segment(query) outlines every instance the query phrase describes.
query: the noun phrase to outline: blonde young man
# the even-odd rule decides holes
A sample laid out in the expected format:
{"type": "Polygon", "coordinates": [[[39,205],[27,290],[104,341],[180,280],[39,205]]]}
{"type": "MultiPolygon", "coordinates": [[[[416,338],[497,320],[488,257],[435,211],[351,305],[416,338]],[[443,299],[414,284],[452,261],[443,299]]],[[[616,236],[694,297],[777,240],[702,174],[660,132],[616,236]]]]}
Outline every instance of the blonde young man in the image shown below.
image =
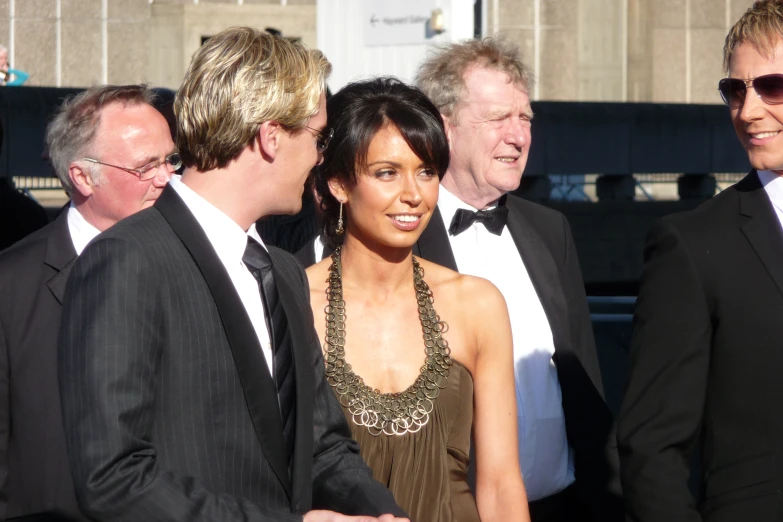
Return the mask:
{"type": "Polygon", "coordinates": [[[621,467],[629,520],[646,522],[709,521],[783,522],[781,445],[783,441],[783,419],[780,409],[783,398],[783,230],[783,1],[757,1],[730,30],[724,46],[724,66],[729,76],[718,83],[739,139],[747,151],[753,170],[742,180],[693,211],[666,218],[651,230],[645,251],[645,264],[635,316],[629,376],[619,422],[621,467]],[[700,496],[695,500],[688,487],[693,452],[700,450],[700,496]]]}
{"type": "Polygon", "coordinates": [[[611,414],[606,404],[581,273],[569,226],[563,214],[507,194],[518,187],[530,151],[532,116],[529,95],[532,77],[516,46],[500,37],[450,44],[430,56],[419,69],[417,83],[438,108],[443,117],[450,146],[451,162],[441,182],[437,209],[417,245],[421,257],[466,274],[487,278],[501,291],[508,306],[512,326],[520,460],[532,522],[588,521],[613,522],[623,519],[611,414]]]}
{"type": "Polygon", "coordinates": [[[391,513],[403,515],[388,491],[372,479],[352,440],[339,405],[324,378],[324,365],[309,306],[304,272],[291,256],[273,248],[266,249],[252,224],[264,215],[298,212],[306,176],[326,144],[325,81],[331,67],[321,53],[250,28],[231,28],[215,36],[196,52],[175,101],[179,150],[186,168],[180,180],[175,177],[153,208],[125,221],[98,238],[75,264],[66,294],[60,349],[60,366],[65,430],[79,505],[90,518],[105,521],[394,521],[391,513]]]}

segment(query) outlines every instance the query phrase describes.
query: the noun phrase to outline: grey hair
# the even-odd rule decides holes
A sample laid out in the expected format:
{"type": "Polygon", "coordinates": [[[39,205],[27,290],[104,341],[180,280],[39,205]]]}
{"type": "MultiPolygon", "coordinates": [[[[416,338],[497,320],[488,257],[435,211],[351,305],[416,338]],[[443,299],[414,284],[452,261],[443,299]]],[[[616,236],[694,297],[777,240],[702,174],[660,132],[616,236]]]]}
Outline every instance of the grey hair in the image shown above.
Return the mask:
{"type": "Polygon", "coordinates": [[[442,114],[453,119],[461,100],[465,74],[470,67],[477,66],[500,71],[507,74],[513,83],[527,93],[534,84],[534,73],[522,60],[519,47],[502,35],[478,40],[467,40],[438,47],[431,53],[419,68],[415,81],[416,85],[429,97],[442,114]]]}
{"type": "MultiPolygon", "coordinates": [[[[47,128],[46,141],[49,156],[55,172],[67,194],[72,197],[73,187],[69,174],[70,165],[87,154],[93,143],[100,123],[101,109],[113,103],[121,103],[125,105],[154,104],[155,94],[145,85],[106,85],[104,86],[94,86],[76,95],[65,100],[47,128]]],[[[102,182],[95,168],[91,165],[85,169],[90,175],[92,180],[98,184],[102,182]]]]}
{"type": "Polygon", "coordinates": [[[8,52],[8,48],[6,47],[2,44],[0,44],[0,52],[6,51],[7,52],[8,52]]]}

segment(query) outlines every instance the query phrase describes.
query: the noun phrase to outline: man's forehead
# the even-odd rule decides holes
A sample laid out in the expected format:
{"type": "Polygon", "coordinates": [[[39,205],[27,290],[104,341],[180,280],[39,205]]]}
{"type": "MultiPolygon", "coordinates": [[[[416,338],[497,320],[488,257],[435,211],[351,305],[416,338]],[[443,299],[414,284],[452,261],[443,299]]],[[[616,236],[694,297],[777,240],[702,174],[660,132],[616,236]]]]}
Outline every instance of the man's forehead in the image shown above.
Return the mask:
{"type": "Polygon", "coordinates": [[[527,92],[524,87],[513,82],[511,77],[505,72],[498,70],[477,66],[473,66],[466,71],[463,77],[464,81],[461,96],[462,100],[467,103],[475,101],[483,101],[498,100],[494,96],[499,92],[507,94],[511,91],[514,97],[520,97],[527,98],[527,92]]]}
{"type": "Polygon", "coordinates": [[[730,76],[737,74],[741,75],[743,71],[735,70],[751,64],[756,65],[761,65],[769,69],[765,74],[774,72],[779,73],[783,72],[783,39],[779,35],[761,37],[755,42],[749,39],[739,44],[733,49],[729,63],[728,71],[730,76]]]}
{"type": "Polygon", "coordinates": [[[111,103],[103,108],[100,114],[100,122],[94,145],[100,149],[106,147],[142,156],[156,151],[137,150],[138,147],[148,148],[151,144],[145,142],[153,139],[155,144],[165,147],[169,144],[170,136],[168,125],[163,115],[152,106],[145,103],[126,104],[120,103],[111,103]]]}
{"type": "Polygon", "coordinates": [[[128,102],[116,101],[108,104],[101,109],[100,114],[100,126],[118,128],[134,125],[140,127],[147,128],[162,124],[166,124],[165,119],[161,113],[150,104],[142,102],[128,102]]]}

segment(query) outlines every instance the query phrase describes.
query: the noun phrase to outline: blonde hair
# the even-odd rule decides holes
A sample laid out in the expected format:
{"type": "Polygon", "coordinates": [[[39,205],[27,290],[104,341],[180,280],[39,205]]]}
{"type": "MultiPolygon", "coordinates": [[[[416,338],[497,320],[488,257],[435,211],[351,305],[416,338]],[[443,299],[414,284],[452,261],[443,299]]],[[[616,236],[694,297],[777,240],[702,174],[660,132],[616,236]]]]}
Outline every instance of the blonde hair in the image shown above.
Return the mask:
{"type": "Polygon", "coordinates": [[[433,102],[442,114],[453,118],[460,102],[463,89],[465,85],[464,76],[470,67],[477,66],[496,70],[506,73],[514,84],[527,93],[535,82],[532,70],[524,64],[518,47],[501,35],[477,40],[468,40],[436,48],[421,65],[417,74],[415,83],[433,102]]]}
{"type": "Polygon", "coordinates": [[[762,55],[768,58],[772,57],[778,41],[783,38],[783,0],[757,0],[734,25],[725,39],[723,64],[724,70],[728,73],[731,58],[736,48],[742,44],[749,43],[762,55]]]}
{"type": "Polygon", "coordinates": [[[318,110],[320,98],[332,67],[320,51],[307,49],[304,45],[248,27],[232,27],[210,38],[194,55],[175,100],[174,109],[177,120],[177,145],[184,164],[202,171],[225,167],[232,160],[255,138],[261,124],[267,121],[276,121],[289,130],[301,129],[318,110]]]}

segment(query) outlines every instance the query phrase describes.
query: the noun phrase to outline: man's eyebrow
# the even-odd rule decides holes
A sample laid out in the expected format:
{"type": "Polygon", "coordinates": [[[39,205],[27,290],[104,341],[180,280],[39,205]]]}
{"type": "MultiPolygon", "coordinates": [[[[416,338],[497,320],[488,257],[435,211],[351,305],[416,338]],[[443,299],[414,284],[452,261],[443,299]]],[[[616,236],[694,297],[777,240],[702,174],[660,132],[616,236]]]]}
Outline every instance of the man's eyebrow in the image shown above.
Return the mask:
{"type": "Polygon", "coordinates": [[[509,107],[497,107],[495,108],[490,108],[486,113],[486,117],[491,118],[506,117],[510,115],[512,111],[509,107]]]}
{"type": "MultiPolygon", "coordinates": [[[[496,108],[492,108],[487,111],[485,117],[489,119],[501,118],[509,117],[514,111],[509,107],[498,107],[496,108]]],[[[533,110],[529,108],[520,112],[522,116],[530,120],[532,120],[534,116],[533,110]]]]}

